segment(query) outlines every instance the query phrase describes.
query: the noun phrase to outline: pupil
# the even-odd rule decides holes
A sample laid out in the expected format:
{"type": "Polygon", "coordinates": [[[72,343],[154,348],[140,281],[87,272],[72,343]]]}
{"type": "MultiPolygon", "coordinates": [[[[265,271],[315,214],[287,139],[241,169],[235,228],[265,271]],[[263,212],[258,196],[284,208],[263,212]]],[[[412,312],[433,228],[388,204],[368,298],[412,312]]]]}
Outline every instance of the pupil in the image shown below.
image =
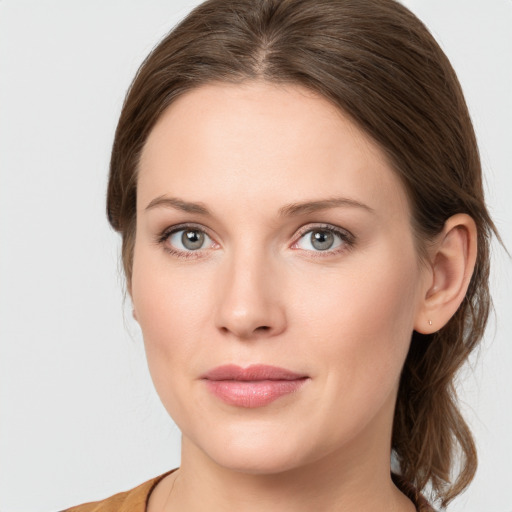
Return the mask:
{"type": "Polygon", "coordinates": [[[200,248],[203,244],[204,240],[204,233],[197,231],[184,231],[182,237],[182,242],[184,247],[191,250],[196,250],[200,248]]]}
{"type": "Polygon", "coordinates": [[[321,250],[326,250],[333,246],[334,240],[334,236],[331,232],[325,231],[317,231],[312,233],[311,238],[311,242],[314,248],[321,250]]]}

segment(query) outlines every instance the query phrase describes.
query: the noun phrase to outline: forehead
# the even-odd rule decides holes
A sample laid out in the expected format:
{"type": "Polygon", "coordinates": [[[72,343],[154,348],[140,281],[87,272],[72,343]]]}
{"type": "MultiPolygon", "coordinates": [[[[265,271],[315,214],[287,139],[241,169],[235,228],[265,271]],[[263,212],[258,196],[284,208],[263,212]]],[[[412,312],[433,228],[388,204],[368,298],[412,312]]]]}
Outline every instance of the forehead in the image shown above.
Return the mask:
{"type": "Polygon", "coordinates": [[[405,192],[381,149],[352,121],[326,99],[300,86],[280,86],[263,82],[251,82],[240,85],[226,84],[204,85],[188,92],[175,101],[161,116],[149,136],[141,156],[138,181],[138,209],[142,208],[158,195],[167,194],[204,202],[234,201],[242,196],[245,205],[257,204],[261,207],[271,199],[277,204],[340,195],[372,203],[372,207],[394,204],[403,209],[406,203],[405,192]]]}

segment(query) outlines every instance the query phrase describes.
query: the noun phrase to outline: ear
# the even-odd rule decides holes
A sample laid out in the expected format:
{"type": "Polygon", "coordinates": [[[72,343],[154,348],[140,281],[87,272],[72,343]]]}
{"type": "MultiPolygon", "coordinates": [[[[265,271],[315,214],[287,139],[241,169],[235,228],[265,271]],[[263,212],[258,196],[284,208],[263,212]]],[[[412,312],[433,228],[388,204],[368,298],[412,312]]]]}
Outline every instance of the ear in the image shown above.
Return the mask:
{"type": "Polygon", "coordinates": [[[475,221],[468,214],[456,214],[447,220],[443,229],[429,249],[428,276],[420,305],[417,312],[414,328],[418,333],[429,334],[435,332],[445,325],[456,312],[463,300],[467,291],[475,265],[477,252],[477,231],[475,221]]]}

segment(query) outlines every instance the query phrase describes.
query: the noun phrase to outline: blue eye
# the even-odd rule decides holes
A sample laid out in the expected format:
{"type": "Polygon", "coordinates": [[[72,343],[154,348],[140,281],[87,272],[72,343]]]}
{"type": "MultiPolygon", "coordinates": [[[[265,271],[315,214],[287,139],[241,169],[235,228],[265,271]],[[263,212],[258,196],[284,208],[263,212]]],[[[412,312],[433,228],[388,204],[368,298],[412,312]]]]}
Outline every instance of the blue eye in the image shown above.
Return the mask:
{"type": "Polygon", "coordinates": [[[330,228],[323,228],[310,229],[304,233],[302,235],[294,245],[297,248],[310,251],[319,252],[335,251],[345,245],[352,245],[351,237],[346,233],[330,228]]]}

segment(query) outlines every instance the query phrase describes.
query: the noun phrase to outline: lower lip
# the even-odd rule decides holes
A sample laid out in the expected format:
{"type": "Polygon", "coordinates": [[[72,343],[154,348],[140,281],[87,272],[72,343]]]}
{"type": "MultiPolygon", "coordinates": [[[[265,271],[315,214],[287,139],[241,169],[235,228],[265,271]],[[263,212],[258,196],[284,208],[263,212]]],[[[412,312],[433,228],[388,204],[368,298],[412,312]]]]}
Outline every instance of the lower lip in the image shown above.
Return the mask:
{"type": "Polygon", "coordinates": [[[245,381],[223,380],[216,381],[210,380],[205,381],[209,390],[216,396],[228,404],[239,407],[252,408],[262,407],[284,396],[295,392],[299,390],[305,382],[306,378],[290,380],[277,380],[245,381]]]}

